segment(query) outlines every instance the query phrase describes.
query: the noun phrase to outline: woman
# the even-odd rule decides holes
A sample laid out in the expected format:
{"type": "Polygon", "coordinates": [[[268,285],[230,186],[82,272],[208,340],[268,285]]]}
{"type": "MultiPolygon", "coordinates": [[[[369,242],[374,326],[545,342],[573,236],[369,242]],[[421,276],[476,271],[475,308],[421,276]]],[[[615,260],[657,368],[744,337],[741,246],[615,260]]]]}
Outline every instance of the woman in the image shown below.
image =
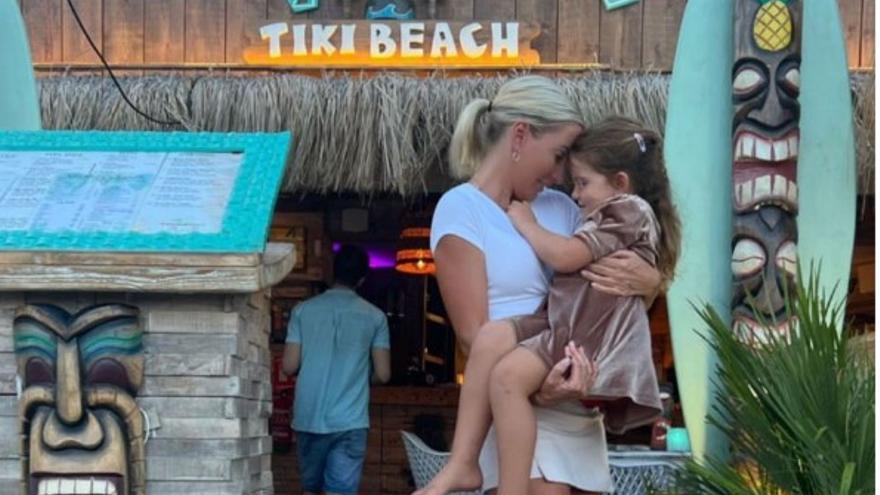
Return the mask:
{"type": "MultiPolygon", "coordinates": [[[[456,176],[470,181],[451,189],[442,197],[433,217],[431,241],[440,289],[459,342],[467,349],[485,322],[534,312],[546,296],[552,273],[542,265],[526,240],[519,235],[504,212],[512,200],[530,201],[540,225],[558,234],[570,235],[578,222],[579,209],[566,195],[545,187],[559,182],[570,145],[583,129],[581,115],[552,81],[538,76],[526,76],[505,83],[493,100],[475,99],[461,112],[451,144],[450,161],[456,176]]],[[[579,348],[554,367],[535,399],[538,433],[529,491],[533,495],[544,495],[610,491],[611,484],[602,416],[587,410],[576,400],[584,397],[597,372],[579,348]]],[[[605,258],[584,274],[597,288],[616,294],[654,296],[660,281],[659,274],[633,253],[621,252],[605,258]]],[[[492,430],[480,456],[482,479],[467,479],[465,483],[491,491],[497,487],[498,457],[492,430]]]]}

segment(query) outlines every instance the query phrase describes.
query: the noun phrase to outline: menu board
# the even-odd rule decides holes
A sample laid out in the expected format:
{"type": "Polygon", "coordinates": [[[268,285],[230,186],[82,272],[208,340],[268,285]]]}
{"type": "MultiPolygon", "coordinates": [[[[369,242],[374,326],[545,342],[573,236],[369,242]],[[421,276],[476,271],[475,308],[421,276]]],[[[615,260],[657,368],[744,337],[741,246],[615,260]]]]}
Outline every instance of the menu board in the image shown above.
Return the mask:
{"type": "Polygon", "coordinates": [[[224,217],[243,162],[244,153],[218,152],[172,152],[154,151],[132,152],[78,151],[0,151],[0,232],[35,231],[46,233],[76,232],[80,233],[143,234],[213,234],[222,231],[224,217]]]}

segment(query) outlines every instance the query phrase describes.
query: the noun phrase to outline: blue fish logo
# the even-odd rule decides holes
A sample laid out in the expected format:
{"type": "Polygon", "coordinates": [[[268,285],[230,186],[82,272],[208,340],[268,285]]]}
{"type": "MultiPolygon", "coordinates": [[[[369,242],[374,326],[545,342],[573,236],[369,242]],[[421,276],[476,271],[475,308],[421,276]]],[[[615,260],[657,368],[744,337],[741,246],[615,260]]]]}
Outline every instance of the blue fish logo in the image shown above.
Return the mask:
{"type": "Polygon", "coordinates": [[[319,5],[319,0],[287,0],[289,5],[291,9],[294,13],[302,13],[318,9],[319,5]]]}

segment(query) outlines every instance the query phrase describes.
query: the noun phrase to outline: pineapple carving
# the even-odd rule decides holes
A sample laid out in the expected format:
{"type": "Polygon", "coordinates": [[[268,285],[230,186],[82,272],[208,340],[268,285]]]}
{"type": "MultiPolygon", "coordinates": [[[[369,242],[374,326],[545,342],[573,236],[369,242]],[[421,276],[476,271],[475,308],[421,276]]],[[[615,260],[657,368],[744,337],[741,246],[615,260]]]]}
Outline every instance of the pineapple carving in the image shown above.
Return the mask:
{"type": "Polygon", "coordinates": [[[792,15],[788,5],[792,0],[757,0],[762,5],[756,14],[753,26],[753,34],[755,42],[760,49],[771,52],[778,52],[788,47],[792,40],[793,30],[792,15]]]}

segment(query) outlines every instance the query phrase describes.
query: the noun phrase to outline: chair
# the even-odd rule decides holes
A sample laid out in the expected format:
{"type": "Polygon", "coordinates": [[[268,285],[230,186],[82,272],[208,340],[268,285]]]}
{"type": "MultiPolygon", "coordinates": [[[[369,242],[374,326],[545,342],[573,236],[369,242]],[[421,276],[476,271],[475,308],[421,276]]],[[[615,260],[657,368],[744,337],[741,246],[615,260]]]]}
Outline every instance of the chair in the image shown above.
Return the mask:
{"type": "MultiPolygon", "coordinates": [[[[433,449],[427,445],[417,436],[409,432],[401,431],[407,456],[412,474],[417,488],[422,488],[426,486],[441,469],[446,463],[450,455],[448,452],[440,452],[433,449]]],[[[472,492],[454,492],[449,495],[479,495],[480,491],[472,492]]]]}
{"type": "MultiPolygon", "coordinates": [[[[647,495],[651,489],[662,489],[671,487],[675,477],[675,472],[688,455],[677,453],[631,450],[623,451],[613,450],[608,453],[612,479],[615,485],[615,493],[619,495],[647,495]]],[[[424,488],[446,463],[450,454],[446,452],[440,452],[430,448],[417,436],[409,432],[403,431],[401,433],[410,467],[417,488],[424,488]]],[[[472,492],[457,492],[450,495],[480,495],[479,491],[472,492]]]]}
{"type": "Polygon", "coordinates": [[[609,455],[609,463],[616,494],[625,495],[646,495],[653,490],[673,488],[676,472],[684,462],[689,458],[688,454],[675,452],[640,450],[610,450],[609,455]]]}

